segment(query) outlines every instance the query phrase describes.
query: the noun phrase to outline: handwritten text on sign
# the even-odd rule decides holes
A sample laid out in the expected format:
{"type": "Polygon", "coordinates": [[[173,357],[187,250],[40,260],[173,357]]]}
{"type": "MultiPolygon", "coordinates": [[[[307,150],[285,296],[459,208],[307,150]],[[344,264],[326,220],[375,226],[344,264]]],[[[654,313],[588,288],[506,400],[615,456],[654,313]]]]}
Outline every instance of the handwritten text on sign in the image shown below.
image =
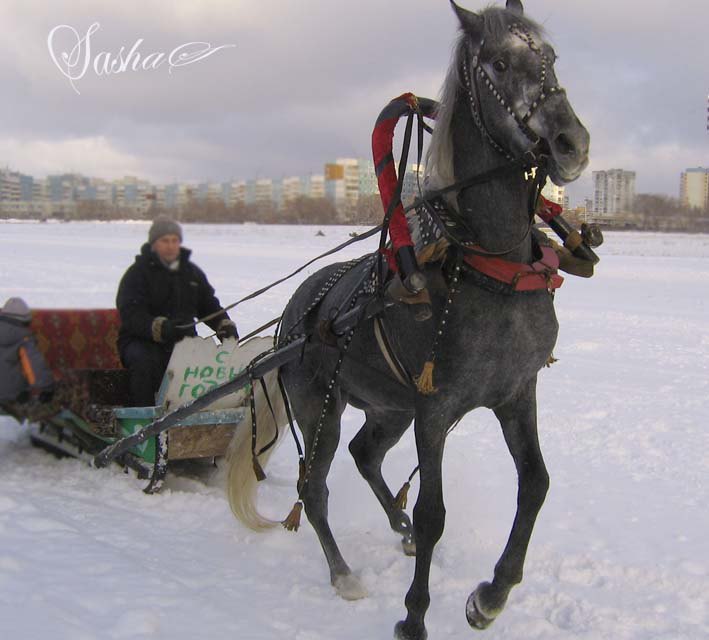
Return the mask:
{"type": "MultiPolygon", "coordinates": [[[[173,409],[190,402],[238,376],[249,364],[252,360],[272,348],[273,341],[271,337],[254,338],[238,345],[236,340],[227,339],[220,345],[208,338],[193,337],[183,339],[175,345],[167,370],[167,386],[165,400],[173,409]]],[[[243,406],[248,400],[250,388],[234,389],[234,392],[209,404],[209,409],[225,409],[243,406]]]]}
{"type": "Polygon", "coordinates": [[[178,394],[179,398],[197,398],[217,386],[234,378],[242,370],[228,364],[227,361],[230,355],[229,351],[219,351],[216,356],[216,363],[212,365],[199,365],[185,366],[179,377],[181,383],[178,394]]]}

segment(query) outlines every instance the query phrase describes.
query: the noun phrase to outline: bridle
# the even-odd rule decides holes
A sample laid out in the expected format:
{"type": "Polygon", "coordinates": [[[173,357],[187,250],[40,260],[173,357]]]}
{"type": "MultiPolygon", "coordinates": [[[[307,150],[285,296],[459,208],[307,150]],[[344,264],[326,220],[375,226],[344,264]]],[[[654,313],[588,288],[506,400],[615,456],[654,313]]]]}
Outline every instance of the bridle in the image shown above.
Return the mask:
{"type": "Polygon", "coordinates": [[[547,99],[557,94],[566,93],[559,84],[547,86],[547,69],[550,64],[549,58],[536,43],[531,33],[523,24],[515,22],[509,25],[509,31],[525,43],[540,58],[539,94],[529,107],[526,113],[521,116],[515,111],[509,99],[504,96],[482,65],[480,59],[485,40],[483,39],[475,51],[468,39],[467,47],[469,55],[464,57],[462,65],[463,82],[467,95],[472,117],[484,140],[498,152],[510,161],[516,160],[510,151],[497,142],[485,124],[480,106],[481,84],[486,88],[514,121],[519,129],[532,144],[533,149],[538,148],[543,142],[541,138],[529,125],[530,120],[547,99]]]}
{"type": "MultiPolygon", "coordinates": [[[[530,187],[529,223],[521,239],[504,251],[490,252],[479,247],[476,249],[464,243],[456,243],[464,252],[477,254],[483,256],[501,256],[511,253],[524,243],[530,233],[534,218],[536,201],[546,181],[547,173],[547,143],[529,126],[529,121],[548,98],[565,92],[561,85],[549,85],[547,69],[551,65],[548,57],[537,44],[529,30],[522,23],[516,22],[509,25],[509,31],[524,42],[540,59],[539,93],[524,115],[519,115],[513,107],[511,102],[496,85],[481,63],[481,53],[485,43],[484,37],[475,51],[469,39],[466,45],[468,51],[462,63],[463,82],[472,117],[484,140],[496,151],[508,160],[508,164],[502,168],[512,170],[521,168],[527,171],[536,168],[535,177],[530,187]],[[518,157],[497,141],[485,124],[480,103],[481,85],[486,87],[500,105],[515,122],[518,128],[531,143],[531,148],[518,157]]],[[[444,190],[461,192],[466,187],[465,181],[459,181],[444,190]]],[[[430,205],[425,197],[422,202],[430,210],[430,205]]],[[[467,226],[461,216],[460,223],[467,226]]]]}

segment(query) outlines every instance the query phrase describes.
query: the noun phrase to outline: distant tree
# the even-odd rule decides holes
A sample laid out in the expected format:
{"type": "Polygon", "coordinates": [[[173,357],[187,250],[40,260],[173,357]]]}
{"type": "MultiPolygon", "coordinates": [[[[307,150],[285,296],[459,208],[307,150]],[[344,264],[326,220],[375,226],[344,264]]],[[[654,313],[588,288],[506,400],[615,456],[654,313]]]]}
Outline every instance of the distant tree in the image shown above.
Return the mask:
{"type": "Polygon", "coordinates": [[[242,223],[247,221],[247,212],[246,205],[242,202],[235,202],[228,210],[229,222],[234,223],[242,223]]]}
{"type": "Polygon", "coordinates": [[[638,194],[634,201],[633,211],[637,226],[642,229],[665,231],[696,231],[703,230],[706,226],[706,213],[698,209],[690,209],[682,206],[679,200],[662,194],[638,194]]]}
{"type": "Polygon", "coordinates": [[[333,203],[329,200],[325,198],[314,198],[310,200],[310,214],[307,219],[306,222],[310,224],[335,224],[337,221],[337,212],[333,203]]]}
{"type": "Polygon", "coordinates": [[[310,205],[312,199],[301,196],[295,198],[284,203],[280,211],[280,221],[287,224],[301,224],[307,221],[307,219],[310,213],[310,205]]]}
{"type": "Polygon", "coordinates": [[[380,195],[376,194],[361,196],[358,198],[353,217],[354,224],[370,224],[375,225],[380,223],[384,216],[384,211],[380,195]]]}
{"type": "Polygon", "coordinates": [[[263,201],[246,205],[246,216],[249,221],[258,223],[271,224],[279,222],[278,218],[279,216],[275,203],[268,201],[263,201]]]}
{"type": "Polygon", "coordinates": [[[78,202],[77,201],[75,213],[71,218],[79,220],[111,220],[116,219],[118,212],[114,207],[105,201],[93,200],[83,200],[78,202]]]}
{"type": "Polygon", "coordinates": [[[333,224],[336,220],[336,211],[332,203],[328,200],[324,198],[312,198],[301,196],[286,203],[278,213],[278,219],[275,221],[290,224],[333,224]]]}
{"type": "Polygon", "coordinates": [[[203,218],[205,222],[216,223],[222,223],[229,222],[229,211],[225,203],[221,200],[208,199],[204,204],[204,214],[203,218]]]}
{"type": "Polygon", "coordinates": [[[190,198],[188,204],[183,207],[178,217],[179,221],[188,222],[219,223],[226,223],[232,221],[232,213],[230,208],[220,199],[209,198],[203,199],[190,198]]]}

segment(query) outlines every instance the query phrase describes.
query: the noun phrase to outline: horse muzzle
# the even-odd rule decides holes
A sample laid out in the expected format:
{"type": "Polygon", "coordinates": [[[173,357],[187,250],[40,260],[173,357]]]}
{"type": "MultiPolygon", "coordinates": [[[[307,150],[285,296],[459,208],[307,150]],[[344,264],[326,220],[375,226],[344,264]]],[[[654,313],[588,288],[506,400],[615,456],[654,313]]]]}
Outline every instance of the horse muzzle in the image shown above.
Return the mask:
{"type": "Polygon", "coordinates": [[[549,175],[555,184],[561,186],[577,179],[588,165],[590,137],[586,129],[576,120],[573,126],[566,127],[557,131],[547,142],[550,154],[549,175]]]}

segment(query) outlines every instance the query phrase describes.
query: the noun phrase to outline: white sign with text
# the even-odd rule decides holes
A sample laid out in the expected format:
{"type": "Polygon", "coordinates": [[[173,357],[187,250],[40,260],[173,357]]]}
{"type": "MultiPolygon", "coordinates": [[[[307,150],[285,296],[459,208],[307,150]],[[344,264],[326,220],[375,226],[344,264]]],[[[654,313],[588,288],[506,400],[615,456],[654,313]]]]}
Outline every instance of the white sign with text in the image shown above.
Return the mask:
{"type": "MultiPolygon", "coordinates": [[[[166,373],[170,380],[166,395],[167,406],[172,410],[192,401],[218,386],[232,379],[247,367],[251,360],[273,346],[273,339],[266,337],[253,338],[237,346],[236,340],[228,339],[220,345],[210,338],[193,337],[184,339],[176,344],[169,362],[166,373]]],[[[214,402],[208,409],[225,409],[248,405],[249,390],[247,386],[240,390],[214,402]]]]}

